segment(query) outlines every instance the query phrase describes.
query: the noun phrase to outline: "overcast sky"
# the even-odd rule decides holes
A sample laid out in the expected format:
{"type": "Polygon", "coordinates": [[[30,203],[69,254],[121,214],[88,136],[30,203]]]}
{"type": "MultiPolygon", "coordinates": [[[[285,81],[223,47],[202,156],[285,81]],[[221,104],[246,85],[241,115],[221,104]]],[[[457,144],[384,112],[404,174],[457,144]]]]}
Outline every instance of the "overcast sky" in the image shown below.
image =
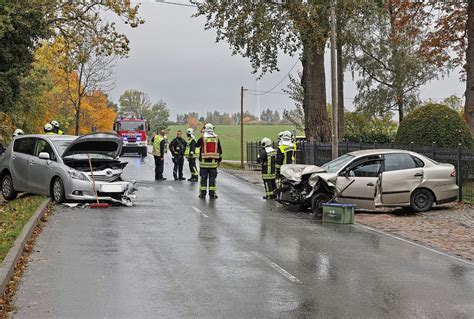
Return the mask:
{"type": "MultiPolygon", "coordinates": [[[[120,60],[116,67],[116,85],[110,96],[116,103],[123,90],[136,89],[147,93],[153,102],[163,98],[172,113],[171,120],[175,120],[176,113],[198,112],[202,114],[215,110],[232,113],[240,111],[240,87],[256,90],[258,86],[256,78],[251,72],[250,61],[239,56],[232,56],[228,44],[224,42],[215,43],[215,30],[204,31],[204,18],[191,18],[195,8],[163,4],[148,0],[142,2],[140,14],[146,22],[134,30],[124,25],[119,26],[119,30],[127,35],[130,41],[130,58],[120,60]]],[[[465,84],[459,81],[458,72],[453,72],[451,76],[428,84],[421,91],[421,97],[439,99],[455,94],[462,97],[465,89],[465,84]]],[[[268,94],[260,96],[260,102],[257,97],[246,94],[244,107],[255,115],[259,109],[270,108],[280,110],[293,107],[293,103],[286,95],[276,94],[268,94]]],[[[269,90],[284,78],[297,61],[297,57],[282,56],[279,61],[280,72],[266,75],[259,83],[261,91],[269,90]]],[[[346,107],[351,109],[352,98],[357,94],[350,73],[346,73],[345,82],[346,107]]],[[[327,52],[326,67],[328,102],[330,99],[330,60],[327,52]]],[[[274,91],[280,92],[288,83],[287,77],[274,91]]],[[[294,74],[302,68],[299,62],[290,73],[294,74]]],[[[185,3],[183,0],[176,1],[185,3]]]]}

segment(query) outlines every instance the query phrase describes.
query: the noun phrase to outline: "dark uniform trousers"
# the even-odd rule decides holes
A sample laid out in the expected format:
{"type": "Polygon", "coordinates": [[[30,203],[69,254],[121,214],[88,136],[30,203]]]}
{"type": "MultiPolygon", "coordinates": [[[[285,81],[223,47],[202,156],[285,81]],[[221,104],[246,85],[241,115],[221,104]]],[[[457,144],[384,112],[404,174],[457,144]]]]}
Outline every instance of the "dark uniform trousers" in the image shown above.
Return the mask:
{"type": "Polygon", "coordinates": [[[274,192],[277,187],[276,180],[275,178],[263,179],[264,184],[265,188],[265,195],[270,198],[274,196],[274,192]]]}
{"type": "Polygon", "coordinates": [[[183,178],[183,174],[184,158],[183,156],[177,156],[173,158],[174,165],[173,174],[173,175],[175,179],[178,178],[183,178]]]}
{"type": "Polygon", "coordinates": [[[164,165],[164,161],[163,157],[158,156],[154,156],[155,164],[155,179],[159,179],[163,178],[164,165]]]}
{"type": "Polygon", "coordinates": [[[214,195],[215,194],[217,189],[216,186],[216,179],[218,174],[217,172],[217,168],[202,168],[201,166],[200,171],[200,175],[201,179],[200,183],[200,190],[201,194],[206,194],[207,192],[207,188],[209,189],[209,193],[210,195],[214,195]]]}

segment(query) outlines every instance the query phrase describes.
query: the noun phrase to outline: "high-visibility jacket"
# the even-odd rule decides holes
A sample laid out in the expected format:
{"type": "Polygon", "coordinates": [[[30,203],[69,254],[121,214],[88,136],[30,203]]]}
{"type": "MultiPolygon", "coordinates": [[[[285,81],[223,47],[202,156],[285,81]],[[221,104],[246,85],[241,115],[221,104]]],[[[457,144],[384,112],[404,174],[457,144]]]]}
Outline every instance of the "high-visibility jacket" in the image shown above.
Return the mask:
{"type": "Polygon", "coordinates": [[[64,135],[64,132],[62,130],[58,130],[57,134],[60,135],[64,135]]]}
{"type": "Polygon", "coordinates": [[[261,164],[262,166],[262,177],[264,180],[271,179],[275,179],[276,177],[276,159],[277,151],[272,148],[262,148],[260,152],[257,157],[257,162],[261,164]]]}
{"type": "Polygon", "coordinates": [[[200,168],[217,168],[222,159],[222,150],[220,142],[217,136],[213,137],[200,137],[196,144],[196,148],[200,148],[199,160],[200,162],[200,168]]]}
{"type": "Polygon", "coordinates": [[[191,138],[188,138],[186,147],[185,152],[185,157],[191,159],[197,157],[195,156],[199,154],[199,150],[200,149],[196,148],[196,141],[195,139],[190,137],[191,138]]]}
{"type": "Polygon", "coordinates": [[[44,134],[48,135],[54,135],[57,133],[51,132],[48,132],[44,134]]]}
{"type": "Polygon", "coordinates": [[[152,155],[154,156],[158,156],[160,157],[164,155],[164,144],[165,142],[164,137],[158,134],[158,135],[155,136],[153,140],[153,150],[152,155]]]}
{"type": "Polygon", "coordinates": [[[281,165],[292,164],[294,164],[295,160],[295,154],[296,146],[293,142],[291,145],[281,145],[278,147],[276,163],[276,169],[280,169],[281,165]]]}

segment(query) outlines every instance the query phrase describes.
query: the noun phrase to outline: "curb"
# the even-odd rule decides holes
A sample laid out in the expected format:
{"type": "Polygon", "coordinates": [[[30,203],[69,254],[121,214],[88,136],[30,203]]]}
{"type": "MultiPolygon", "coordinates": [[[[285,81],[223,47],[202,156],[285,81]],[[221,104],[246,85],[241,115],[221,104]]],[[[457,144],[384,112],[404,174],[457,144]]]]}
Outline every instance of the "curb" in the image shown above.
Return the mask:
{"type": "Polygon", "coordinates": [[[23,253],[26,242],[30,239],[33,232],[35,228],[39,223],[40,220],[44,215],[51,200],[50,198],[44,200],[25,226],[23,227],[22,231],[15,241],[4,260],[3,261],[0,266],[0,295],[3,295],[6,289],[15,270],[16,265],[23,253]]]}

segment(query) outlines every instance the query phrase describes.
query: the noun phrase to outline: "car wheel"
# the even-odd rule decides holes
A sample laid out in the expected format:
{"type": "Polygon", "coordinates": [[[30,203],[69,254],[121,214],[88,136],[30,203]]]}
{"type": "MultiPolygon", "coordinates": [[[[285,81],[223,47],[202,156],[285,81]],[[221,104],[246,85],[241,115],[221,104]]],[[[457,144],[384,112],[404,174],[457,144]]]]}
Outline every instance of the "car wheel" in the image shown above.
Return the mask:
{"type": "Polygon", "coordinates": [[[322,218],[323,213],[322,204],[330,201],[331,197],[327,194],[323,193],[318,193],[313,196],[312,195],[311,204],[311,209],[312,217],[315,219],[321,220],[322,218]]]}
{"type": "Polygon", "coordinates": [[[434,202],[434,198],[432,194],[429,190],[425,189],[418,189],[413,192],[413,193],[411,197],[411,208],[414,210],[418,212],[422,212],[430,210],[432,207],[434,202]]]}
{"type": "Polygon", "coordinates": [[[17,196],[18,194],[19,193],[14,190],[13,182],[12,178],[10,174],[7,174],[3,177],[2,182],[2,193],[3,197],[7,200],[14,200],[17,196]]]}
{"type": "Polygon", "coordinates": [[[53,200],[57,203],[61,203],[65,201],[65,196],[64,185],[61,179],[59,177],[55,179],[52,186],[52,194],[53,200]]]}

